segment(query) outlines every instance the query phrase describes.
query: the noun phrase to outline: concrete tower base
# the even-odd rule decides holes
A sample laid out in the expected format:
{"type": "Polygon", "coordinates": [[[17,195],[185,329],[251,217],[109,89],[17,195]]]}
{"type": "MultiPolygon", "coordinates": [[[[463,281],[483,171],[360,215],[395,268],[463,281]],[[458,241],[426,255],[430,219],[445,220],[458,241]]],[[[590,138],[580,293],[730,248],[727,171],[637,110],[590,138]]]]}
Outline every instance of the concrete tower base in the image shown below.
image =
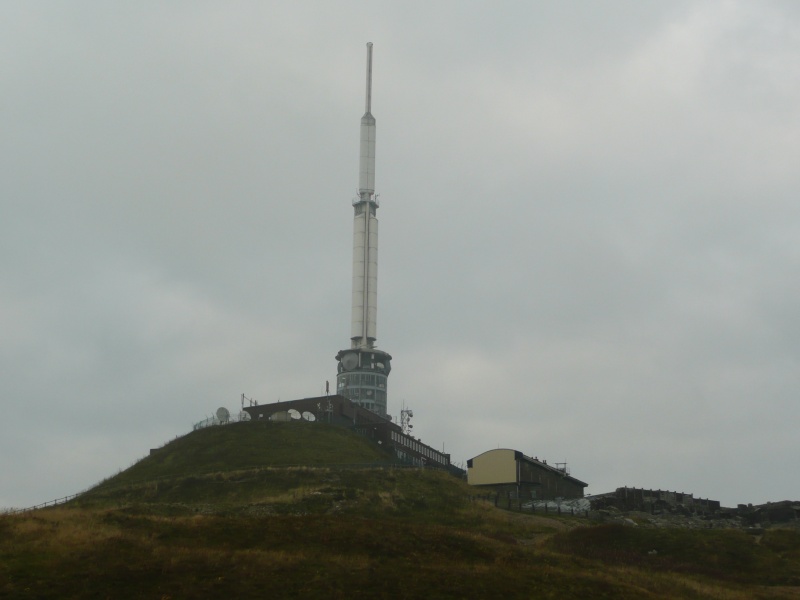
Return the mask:
{"type": "Polygon", "coordinates": [[[373,412],[383,417],[387,417],[387,380],[391,367],[391,356],[387,353],[376,349],[362,348],[351,348],[339,351],[336,357],[338,362],[336,394],[346,397],[356,404],[373,412]]]}

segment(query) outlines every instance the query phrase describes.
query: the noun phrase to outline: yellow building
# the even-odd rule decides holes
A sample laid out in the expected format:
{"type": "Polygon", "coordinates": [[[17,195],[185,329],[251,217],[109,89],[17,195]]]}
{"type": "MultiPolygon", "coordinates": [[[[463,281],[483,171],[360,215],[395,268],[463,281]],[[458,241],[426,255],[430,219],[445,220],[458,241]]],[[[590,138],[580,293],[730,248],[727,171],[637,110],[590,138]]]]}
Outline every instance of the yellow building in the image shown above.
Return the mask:
{"type": "Polygon", "coordinates": [[[518,451],[510,449],[497,449],[488,451],[468,460],[467,465],[468,484],[485,487],[497,492],[514,493],[516,497],[529,499],[579,498],[584,496],[584,489],[588,484],[570,476],[565,464],[552,466],[543,461],[526,456],[518,451]]]}

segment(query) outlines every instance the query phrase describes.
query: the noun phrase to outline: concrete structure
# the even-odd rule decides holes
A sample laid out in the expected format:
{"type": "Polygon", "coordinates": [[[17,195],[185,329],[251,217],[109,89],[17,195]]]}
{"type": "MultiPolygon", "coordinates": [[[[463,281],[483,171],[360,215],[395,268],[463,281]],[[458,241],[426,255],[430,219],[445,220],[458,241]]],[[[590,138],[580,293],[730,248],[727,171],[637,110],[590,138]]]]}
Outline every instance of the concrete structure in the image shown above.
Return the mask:
{"type": "Polygon", "coordinates": [[[584,496],[584,489],[587,484],[570,476],[565,466],[561,468],[549,465],[544,461],[529,457],[516,450],[508,449],[497,449],[485,452],[469,460],[467,472],[469,484],[488,488],[495,492],[512,495],[521,499],[531,499],[580,498],[584,496]]]}
{"type": "Polygon", "coordinates": [[[612,492],[592,496],[592,509],[601,509],[612,507],[622,511],[665,512],[676,512],[707,514],[717,512],[721,509],[719,501],[694,497],[691,493],[678,492],[666,490],[621,487],[612,492]]]}
{"type": "Polygon", "coordinates": [[[376,121],[371,112],[372,82],[372,43],[367,43],[366,112],[361,119],[360,132],[359,196],[354,202],[352,302],[351,321],[351,348],[337,352],[337,382],[336,393],[381,416],[387,416],[387,380],[391,367],[391,355],[375,348],[377,315],[377,263],[378,241],[377,198],[375,194],[375,157],[376,121]]]}
{"type": "Polygon", "coordinates": [[[443,468],[463,474],[462,470],[452,467],[449,454],[440,452],[403,432],[400,426],[340,395],[309,398],[283,402],[243,407],[253,420],[280,422],[295,419],[304,419],[310,421],[320,421],[339,426],[351,428],[393,452],[402,463],[420,466],[443,468]]]}

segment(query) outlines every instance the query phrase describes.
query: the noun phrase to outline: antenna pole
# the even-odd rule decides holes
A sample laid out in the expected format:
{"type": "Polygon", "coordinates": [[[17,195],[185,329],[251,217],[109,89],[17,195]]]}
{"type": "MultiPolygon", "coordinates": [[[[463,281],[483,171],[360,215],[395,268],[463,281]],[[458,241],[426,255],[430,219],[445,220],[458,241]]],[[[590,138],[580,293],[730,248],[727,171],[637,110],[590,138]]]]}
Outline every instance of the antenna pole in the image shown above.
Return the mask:
{"type": "Polygon", "coordinates": [[[372,49],[373,45],[372,42],[367,42],[367,63],[366,86],[366,92],[365,113],[369,114],[371,111],[371,98],[372,76],[372,49]]]}

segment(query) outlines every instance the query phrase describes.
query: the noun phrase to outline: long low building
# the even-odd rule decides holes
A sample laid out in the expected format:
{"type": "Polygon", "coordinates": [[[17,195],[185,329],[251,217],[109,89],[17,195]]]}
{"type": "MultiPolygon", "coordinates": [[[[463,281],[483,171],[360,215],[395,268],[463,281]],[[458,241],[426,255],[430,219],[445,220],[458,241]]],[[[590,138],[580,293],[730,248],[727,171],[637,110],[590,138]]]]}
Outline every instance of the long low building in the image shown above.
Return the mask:
{"type": "Polygon", "coordinates": [[[620,510],[636,510],[649,512],[660,511],[672,511],[679,510],[692,513],[711,513],[718,512],[721,508],[720,501],[712,500],[705,498],[695,498],[693,494],[666,490],[621,487],[612,492],[592,496],[592,508],[603,508],[614,507],[620,510]]]}
{"type": "Polygon", "coordinates": [[[463,474],[463,470],[451,466],[450,455],[439,451],[402,431],[402,428],[389,418],[383,417],[363,407],[340,395],[332,395],[243,407],[253,420],[270,421],[285,421],[296,419],[324,422],[339,426],[351,428],[386,448],[390,448],[401,461],[413,465],[443,468],[463,474]]]}
{"type": "Polygon", "coordinates": [[[561,468],[549,465],[543,461],[525,455],[521,452],[510,449],[496,449],[488,451],[468,460],[467,478],[470,485],[485,487],[495,492],[512,494],[516,498],[529,499],[582,498],[588,484],[570,476],[565,466],[561,468]]]}

